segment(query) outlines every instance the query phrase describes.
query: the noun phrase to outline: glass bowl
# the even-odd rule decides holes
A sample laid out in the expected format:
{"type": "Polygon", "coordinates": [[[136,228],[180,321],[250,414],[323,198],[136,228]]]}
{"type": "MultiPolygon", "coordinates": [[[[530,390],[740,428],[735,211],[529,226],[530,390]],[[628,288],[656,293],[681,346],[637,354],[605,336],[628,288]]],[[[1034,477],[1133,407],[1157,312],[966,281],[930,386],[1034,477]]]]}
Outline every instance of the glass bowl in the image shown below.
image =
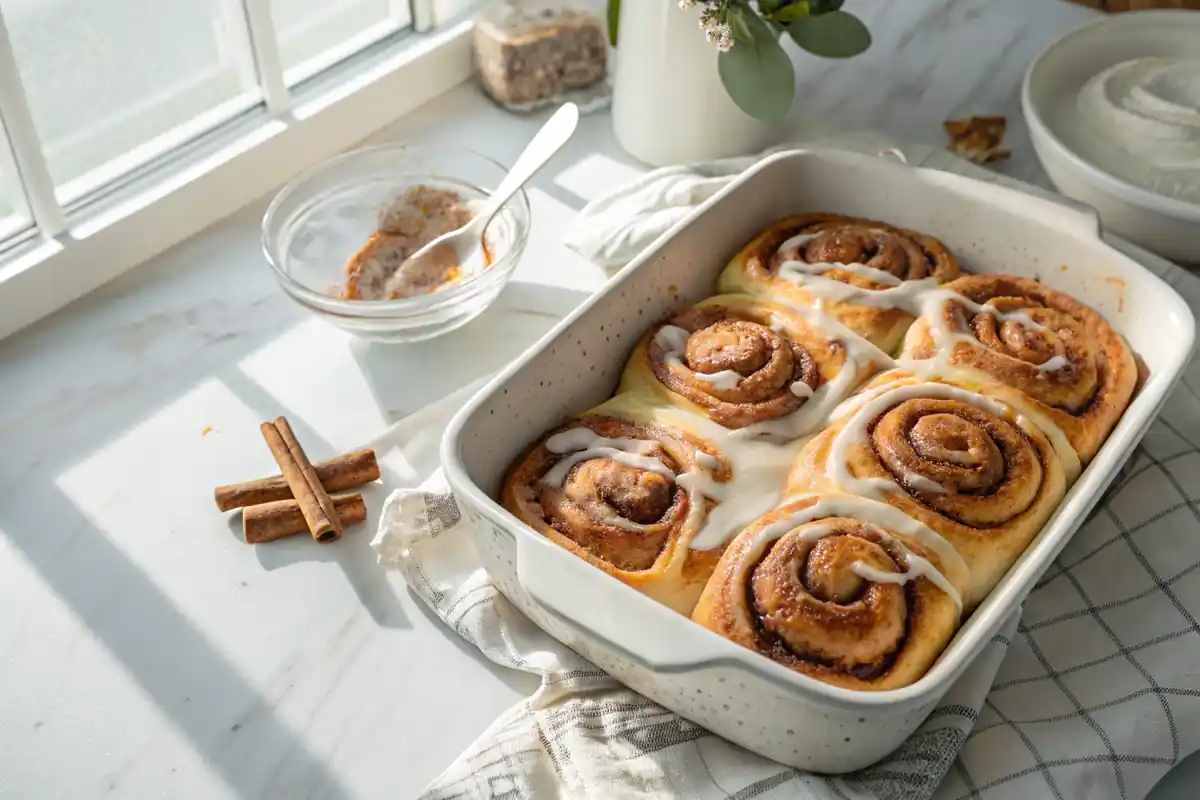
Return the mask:
{"type": "Polygon", "coordinates": [[[338,295],[346,279],[346,264],[376,230],[380,209],[408,187],[419,185],[456,191],[471,205],[479,205],[508,172],[492,159],[468,150],[449,147],[390,144],[351,151],[327,161],[297,176],[278,193],[266,211],[262,226],[263,249],[282,289],[296,302],[344,330],[367,339],[392,342],[414,342],[438,336],[462,326],[483,312],[499,295],[518,262],[526,244],[530,225],[530,206],[523,190],[513,197],[489,225],[485,236],[492,259],[489,266],[435,292],[394,300],[347,300],[338,295]]]}

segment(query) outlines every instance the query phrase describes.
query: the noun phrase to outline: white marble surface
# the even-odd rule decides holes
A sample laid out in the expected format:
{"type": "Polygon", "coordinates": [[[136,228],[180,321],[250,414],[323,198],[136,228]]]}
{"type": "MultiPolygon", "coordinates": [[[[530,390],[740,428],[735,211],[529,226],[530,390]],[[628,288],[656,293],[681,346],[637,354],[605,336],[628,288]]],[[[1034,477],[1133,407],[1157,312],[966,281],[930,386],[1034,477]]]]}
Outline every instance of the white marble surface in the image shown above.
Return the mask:
{"type": "MultiPolygon", "coordinates": [[[[557,240],[574,211],[591,197],[641,171],[613,143],[605,116],[587,118],[578,137],[533,189],[534,236],[514,283],[494,308],[468,327],[435,342],[405,347],[367,346],[313,320],[279,294],[258,251],[259,203],[0,345],[0,742],[0,793],[18,797],[411,797],[504,709],[533,690],[526,677],[490,665],[432,618],[399,581],[376,568],[365,526],[329,548],[298,539],[255,548],[241,544],[238,527],[212,507],[211,486],[275,471],[256,423],[286,413],[315,459],[357,446],[395,420],[504,363],[551,326],[557,317],[605,279],[602,271],[562,248],[557,240]]],[[[861,0],[877,41],[866,57],[836,65],[802,55],[797,119],[875,128],[904,139],[941,140],[941,120],[970,112],[1008,115],[1014,155],[1005,172],[1044,184],[1019,116],[1019,80],[1031,57],[1053,38],[1091,13],[1057,0],[911,0],[902,4],[861,0]]],[[[507,116],[464,85],[409,118],[386,136],[467,145],[510,163],[539,120],[507,116]]],[[[408,476],[405,452],[385,458],[385,483],[399,486],[408,476]]],[[[368,489],[368,505],[377,511],[387,487],[368,489]]]]}

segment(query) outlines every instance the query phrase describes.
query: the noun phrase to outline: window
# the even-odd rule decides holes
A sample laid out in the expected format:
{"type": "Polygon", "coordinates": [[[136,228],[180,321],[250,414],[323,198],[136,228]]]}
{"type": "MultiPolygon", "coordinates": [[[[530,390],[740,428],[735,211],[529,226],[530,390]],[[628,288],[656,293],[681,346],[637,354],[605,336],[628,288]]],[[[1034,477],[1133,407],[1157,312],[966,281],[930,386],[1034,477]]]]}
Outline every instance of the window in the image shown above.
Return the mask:
{"type": "Polygon", "coordinates": [[[412,15],[407,0],[270,0],[271,15],[278,33],[280,57],[287,85],[293,85],[358,50],[411,25],[412,15]]]}
{"type": "Polygon", "coordinates": [[[0,0],[0,338],[14,332],[264,195],[304,169],[358,143],[406,113],[471,77],[470,21],[446,19],[444,0],[0,0]]]}
{"type": "Polygon", "coordinates": [[[0,0],[14,55],[47,166],[59,197],[66,203],[257,103],[261,99],[240,3],[227,0],[63,0],[0,0]]]}
{"type": "Polygon", "coordinates": [[[0,125],[0,243],[9,237],[28,228],[31,223],[18,176],[15,160],[11,151],[7,146],[8,139],[4,128],[0,125]]]}
{"type": "Polygon", "coordinates": [[[2,222],[17,210],[11,184],[16,176],[42,176],[45,186],[24,189],[53,196],[31,202],[35,209],[54,206],[56,215],[80,205],[115,182],[258,107],[280,115],[289,109],[288,88],[412,25],[411,0],[53,0],[0,0],[0,121],[9,120],[16,157],[11,164],[0,158],[0,238],[6,230],[2,222]]]}

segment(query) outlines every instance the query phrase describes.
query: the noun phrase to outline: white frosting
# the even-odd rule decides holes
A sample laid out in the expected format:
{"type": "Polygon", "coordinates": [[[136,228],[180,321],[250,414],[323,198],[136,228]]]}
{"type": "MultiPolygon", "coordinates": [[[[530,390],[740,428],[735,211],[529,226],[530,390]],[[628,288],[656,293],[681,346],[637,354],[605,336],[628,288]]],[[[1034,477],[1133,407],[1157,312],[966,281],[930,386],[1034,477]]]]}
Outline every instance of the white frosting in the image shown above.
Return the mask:
{"type": "Polygon", "coordinates": [[[934,289],[939,285],[937,279],[932,277],[907,281],[885,289],[870,289],[853,285],[820,275],[809,275],[806,271],[794,269],[792,265],[802,265],[802,262],[786,261],[779,266],[779,277],[801,285],[819,301],[848,302],[858,305],[884,309],[913,307],[921,293],[934,289]]]}
{"type": "Polygon", "coordinates": [[[647,454],[653,451],[658,443],[622,437],[618,438],[601,437],[584,426],[559,433],[549,438],[545,444],[547,450],[558,455],[571,454],[556,463],[541,479],[543,483],[561,487],[572,468],[579,463],[596,458],[606,458],[637,468],[657,473],[666,477],[675,478],[675,474],[658,459],[647,454]]]}
{"type": "Polygon", "coordinates": [[[811,398],[815,392],[809,384],[803,381],[796,381],[791,383],[789,388],[792,394],[800,398],[811,398]]]}
{"type": "MultiPolygon", "coordinates": [[[[1015,420],[1019,427],[1039,429],[1049,440],[1065,469],[1068,481],[1073,481],[1081,472],[1081,464],[1076,451],[1062,428],[1051,419],[1027,403],[1022,403],[1015,420]]],[[[943,357],[926,360],[899,359],[895,362],[897,367],[918,377],[928,380],[957,380],[968,383],[982,381],[991,382],[990,376],[970,369],[948,365],[943,357]]],[[[858,401],[857,396],[835,411],[835,416],[841,416],[857,406],[852,406],[852,401],[858,401]]],[[[877,394],[891,387],[885,386],[874,390],[877,394]]]]}
{"type": "MultiPolygon", "coordinates": [[[[903,482],[912,489],[919,492],[934,494],[940,494],[949,493],[949,490],[941,484],[929,478],[918,473],[906,473],[903,478],[903,482]]],[[[949,452],[950,460],[954,460],[958,454],[949,452]]]]}
{"type": "Polygon", "coordinates": [[[714,373],[704,373],[693,371],[683,362],[682,358],[691,333],[685,329],[677,326],[663,325],[654,338],[654,343],[664,350],[664,359],[667,364],[681,368],[692,374],[696,379],[710,383],[719,390],[734,390],[745,377],[733,370],[724,370],[714,373]]]}
{"type": "MultiPolygon", "coordinates": [[[[952,399],[960,401],[1003,418],[1010,413],[1008,408],[999,402],[973,392],[940,383],[915,383],[891,387],[862,403],[833,439],[826,461],[826,475],[835,485],[852,494],[879,500],[886,491],[904,491],[894,480],[878,477],[862,478],[852,475],[849,466],[850,447],[867,442],[869,423],[893,407],[907,400],[918,398],[952,399]]],[[[954,458],[954,453],[947,453],[948,458],[954,458]]]]}
{"type": "MultiPolygon", "coordinates": [[[[564,455],[540,480],[544,484],[562,487],[571,469],[577,464],[595,458],[605,458],[671,478],[679,486],[689,493],[689,521],[693,521],[695,516],[703,506],[703,496],[713,497],[702,488],[718,485],[707,471],[720,466],[719,460],[703,451],[696,450],[696,461],[701,470],[676,474],[657,458],[646,455],[662,445],[658,442],[623,437],[615,438],[602,437],[587,427],[578,427],[550,436],[545,443],[546,449],[555,454],[564,455]],[[707,483],[699,476],[708,476],[707,483]]],[[[600,521],[606,524],[628,530],[641,531],[648,530],[648,526],[611,514],[600,521]]]]}
{"type": "Polygon", "coordinates": [[[929,561],[905,548],[902,554],[907,569],[900,573],[881,570],[862,562],[854,562],[850,567],[855,573],[866,580],[876,583],[888,583],[902,585],[917,579],[927,579],[951,598],[961,613],[962,609],[961,595],[949,580],[929,561]]]}
{"type": "MultiPolygon", "coordinates": [[[[687,544],[693,550],[709,550],[723,546],[735,534],[755,519],[779,504],[785,475],[800,445],[781,447],[767,443],[739,441],[720,425],[677,409],[666,409],[662,413],[665,422],[683,430],[690,429],[716,446],[731,466],[732,478],[726,482],[717,481],[713,474],[721,465],[721,459],[700,450],[695,451],[696,469],[676,474],[655,457],[645,455],[661,445],[657,442],[625,438],[605,438],[585,427],[573,428],[546,439],[547,450],[565,457],[543,476],[542,482],[561,487],[574,465],[593,458],[606,458],[673,478],[676,485],[688,493],[690,505],[688,527],[696,533],[687,544]],[[718,503],[708,511],[701,523],[699,515],[704,514],[705,497],[718,503]]],[[[644,530],[648,527],[613,515],[601,521],[628,530],[644,530]]]]}
{"type": "Polygon", "coordinates": [[[1079,121],[1093,138],[1110,146],[1088,153],[1104,167],[1152,191],[1192,202],[1200,202],[1200,58],[1170,58],[1148,57],[1121,62],[1097,74],[1084,85],[1078,96],[1079,121]]]}
{"type": "Polygon", "coordinates": [[[1043,372],[1053,372],[1070,366],[1070,361],[1061,355],[1056,355],[1039,365],[1035,365],[1035,368],[1043,372]]]}
{"type": "MultiPolygon", "coordinates": [[[[967,571],[966,564],[951,544],[927,526],[891,506],[860,497],[840,496],[823,496],[813,504],[762,527],[755,535],[751,544],[735,568],[734,577],[738,585],[745,585],[750,567],[760,562],[767,546],[792,531],[808,523],[831,517],[844,517],[872,525],[885,541],[903,549],[909,579],[925,577],[950,597],[961,610],[961,597],[951,581],[929,561],[914,554],[887,531],[903,535],[936,553],[941,560],[964,575],[967,571]]],[[[805,541],[815,541],[835,531],[832,525],[817,525],[799,533],[805,541]]]]}
{"type": "MultiPolygon", "coordinates": [[[[768,442],[747,440],[707,418],[675,408],[667,408],[659,412],[661,419],[668,424],[691,431],[714,445],[730,465],[733,477],[727,482],[717,482],[710,472],[694,472],[677,477],[678,485],[718,501],[718,505],[710,510],[689,546],[696,550],[709,550],[722,546],[749,524],[778,505],[782,496],[786,475],[803,442],[798,441],[780,445],[768,442]]],[[[698,456],[697,463],[704,466],[704,461],[698,456]]]]}
{"type": "Polygon", "coordinates": [[[725,391],[736,389],[744,378],[741,374],[731,370],[724,370],[714,373],[705,373],[692,371],[696,379],[712,384],[714,388],[725,391]]]}
{"type": "MultiPolygon", "coordinates": [[[[793,260],[786,260],[781,266],[780,271],[787,269],[790,274],[787,277],[797,283],[804,283],[807,275],[817,275],[833,269],[848,271],[889,286],[897,286],[903,283],[902,279],[888,272],[859,263],[813,262],[804,262],[793,260]]],[[[796,247],[800,247],[821,235],[821,233],[796,235],[783,242],[779,249],[781,253],[796,247]]],[[[883,231],[871,231],[872,233],[883,234],[883,231]]]]}
{"type": "Polygon", "coordinates": [[[798,396],[808,388],[808,400],[801,408],[784,417],[753,424],[734,432],[734,436],[741,438],[768,438],[789,441],[812,432],[826,421],[830,413],[850,394],[873,364],[882,367],[893,364],[892,359],[870,342],[852,331],[836,319],[817,310],[794,304],[784,300],[779,301],[805,320],[808,324],[840,343],[845,351],[845,361],[835,378],[824,382],[814,391],[805,384],[799,389],[794,382],[790,389],[798,396]]]}

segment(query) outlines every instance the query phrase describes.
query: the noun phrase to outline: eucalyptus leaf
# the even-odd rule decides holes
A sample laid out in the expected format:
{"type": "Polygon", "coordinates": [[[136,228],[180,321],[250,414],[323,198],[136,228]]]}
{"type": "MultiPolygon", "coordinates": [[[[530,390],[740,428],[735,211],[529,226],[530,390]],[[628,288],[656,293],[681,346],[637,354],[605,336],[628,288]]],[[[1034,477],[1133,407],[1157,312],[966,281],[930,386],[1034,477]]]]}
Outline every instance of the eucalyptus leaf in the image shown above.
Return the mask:
{"type": "Polygon", "coordinates": [[[788,0],[759,0],[757,5],[760,12],[764,14],[770,14],[788,4],[788,0]]]}
{"type": "Polygon", "coordinates": [[[828,58],[847,58],[855,56],[868,49],[872,41],[869,30],[858,18],[847,12],[838,10],[825,14],[814,16],[788,27],[788,33],[800,48],[816,55],[828,58]]]}
{"type": "Polygon", "coordinates": [[[607,27],[610,44],[615,48],[617,45],[621,0],[608,0],[607,5],[607,27]]]}
{"type": "Polygon", "coordinates": [[[751,35],[750,41],[736,41],[731,51],[719,53],[718,62],[719,73],[725,88],[736,105],[750,116],[768,122],[777,122],[783,119],[790,108],[795,92],[794,70],[790,59],[783,50],[770,27],[755,13],[741,15],[751,35]]]}

